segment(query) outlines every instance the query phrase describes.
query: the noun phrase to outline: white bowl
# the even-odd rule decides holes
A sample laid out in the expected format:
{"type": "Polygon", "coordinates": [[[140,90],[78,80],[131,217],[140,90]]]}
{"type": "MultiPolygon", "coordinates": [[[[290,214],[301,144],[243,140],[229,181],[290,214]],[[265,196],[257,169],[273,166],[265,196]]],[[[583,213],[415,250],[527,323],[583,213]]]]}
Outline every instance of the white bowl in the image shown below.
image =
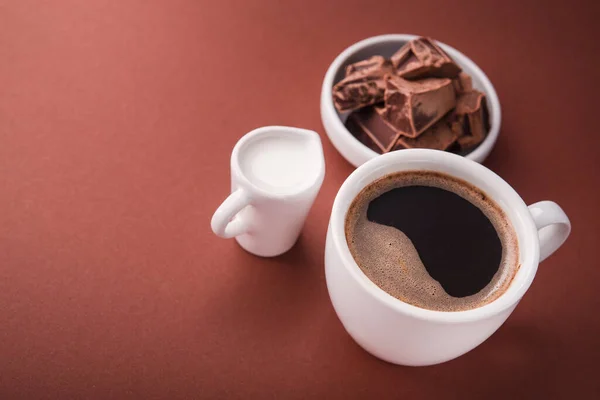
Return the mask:
{"type": "MultiPolygon", "coordinates": [[[[356,167],[379,155],[356,139],[343,124],[350,113],[339,113],[334,105],[332,97],[332,89],[335,83],[339,81],[344,77],[346,65],[369,58],[374,55],[381,55],[388,58],[403,45],[418,36],[406,34],[389,34],[367,38],[352,45],[342,52],[331,64],[324,78],[321,96],[321,114],[322,122],[329,139],[346,160],[356,167]]],[[[483,162],[489,154],[498,138],[501,120],[501,109],[497,94],[492,84],[486,75],[473,61],[457,50],[443,43],[437,42],[448,55],[467,73],[472,77],[474,88],[481,91],[486,95],[490,124],[490,129],[484,141],[464,157],[479,163],[483,162]]]]}

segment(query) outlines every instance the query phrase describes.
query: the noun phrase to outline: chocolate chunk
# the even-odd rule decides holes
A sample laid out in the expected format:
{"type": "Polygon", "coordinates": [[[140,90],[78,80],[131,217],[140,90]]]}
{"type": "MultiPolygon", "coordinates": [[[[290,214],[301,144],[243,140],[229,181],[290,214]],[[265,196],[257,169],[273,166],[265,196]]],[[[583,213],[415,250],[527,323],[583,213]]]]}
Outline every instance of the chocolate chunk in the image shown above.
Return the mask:
{"type": "Polygon", "coordinates": [[[376,72],[381,70],[385,70],[379,75],[383,78],[384,73],[390,70],[391,66],[390,62],[381,56],[373,56],[368,59],[351,64],[347,65],[345,72],[347,77],[353,74],[358,73],[365,73],[376,72]]]}
{"type": "Polygon", "coordinates": [[[453,84],[457,95],[472,91],[473,89],[472,80],[471,76],[465,73],[466,72],[461,72],[456,79],[453,80],[453,84]]]}
{"type": "Polygon", "coordinates": [[[338,111],[343,112],[351,111],[383,101],[385,88],[384,75],[392,72],[392,63],[380,56],[373,56],[367,60],[361,61],[350,65],[346,67],[346,77],[333,87],[333,100],[338,111]]]}
{"type": "Polygon", "coordinates": [[[381,115],[383,109],[380,107],[367,107],[354,112],[347,119],[346,126],[353,135],[361,142],[379,153],[384,153],[390,151],[395,144],[400,134],[391,128],[383,119],[381,115]]]}
{"type": "Polygon", "coordinates": [[[462,152],[462,150],[460,146],[456,140],[455,142],[450,145],[445,151],[463,155],[465,154],[461,154],[462,152]]]}
{"type": "Polygon", "coordinates": [[[391,57],[391,61],[397,70],[397,74],[406,79],[439,78],[456,78],[461,71],[460,67],[430,38],[421,37],[408,42],[391,57]]]}
{"type": "Polygon", "coordinates": [[[410,138],[416,137],[439,120],[456,105],[456,98],[454,88],[450,79],[429,78],[417,81],[410,81],[394,76],[386,76],[385,107],[381,114],[389,125],[396,131],[410,138]]]}
{"type": "Polygon", "coordinates": [[[364,145],[371,149],[379,154],[382,154],[382,151],[376,144],[370,136],[368,136],[363,128],[358,122],[358,117],[357,119],[353,112],[349,116],[345,124],[346,127],[351,134],[359,141],[364,145]]]}
{"type": "Polygon", "coordinates": [[[454,114],[454,121],[452,125],[453,130],[459,135],[458,142],[462,149],[469,149],[474,147],[481,143],[489,130],[489,117],[484,93],[476,91],[470,91],[459,96],[454,114]]]}
{"type": "Polygon", "coordinates": [[[421,135],[416,138],[410,138],[402,136],[398,139],[396,144],[393,149],[394,150],[406,148],[425,148],[437,150],[446,150],[457,141],[458,135],[451,127],[452,117],[450,112],[449,114],[427,129],[421,135]]]}

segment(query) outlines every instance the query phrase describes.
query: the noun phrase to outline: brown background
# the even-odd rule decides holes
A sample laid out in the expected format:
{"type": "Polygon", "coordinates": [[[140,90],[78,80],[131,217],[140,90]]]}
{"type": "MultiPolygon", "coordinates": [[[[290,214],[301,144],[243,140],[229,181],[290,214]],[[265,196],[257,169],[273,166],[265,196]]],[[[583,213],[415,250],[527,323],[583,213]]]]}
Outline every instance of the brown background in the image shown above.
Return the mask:
{"type": "Polygon", "coordinates": [[[597,128],[598,46],[598,3],[553,2],[541,7],[535,1],[465,2],[456,8],[443,1],[384,2],[371,9],[365,1],[321,2],[238,1],[22,1],[0,2],[0,398],[366,398],[509,397],[565,398],[571,393],[599,396],[600,327],[598,285],[600,135],[597,128]],[[439,366],[417,369],[388,365],[363,352],[344,331],[329,302],[323,273],[323,249],[329,211],[336,191],[353,168],[340,157],[323,134],[318,105],[321,80],[332,58],[353,42],[372,35],[393,32],[428,34],[462,50],[481,66],[497,88],[503,108],[502,135],[486,165],[510,182],[528,203],[548,198],[560,203],[572,219],[573,233],[566,246],[542,265],[535,282],[509,321],[488,341],[464,357],[439,366]],[[238,138],[253,128],[274,123],[314,129],[323,135],[328,172],[298,246],[282,257],[265,260],[248,255],[232,241],[215,238],[209,228],[210,216],[229,190],[229,152],[238,138]]]}

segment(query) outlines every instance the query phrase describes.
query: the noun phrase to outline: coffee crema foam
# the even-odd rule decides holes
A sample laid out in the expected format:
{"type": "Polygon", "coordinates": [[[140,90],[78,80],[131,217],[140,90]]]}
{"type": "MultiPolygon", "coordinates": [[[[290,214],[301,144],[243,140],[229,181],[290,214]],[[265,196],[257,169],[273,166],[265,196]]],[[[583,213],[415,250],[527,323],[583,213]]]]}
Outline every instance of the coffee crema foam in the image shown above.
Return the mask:
{"type": "Polygon", "coordinates": [[[387,175],[371,183],[358,194],[349,208],[345,219],[345,234],[350,251],[358,265],[368,278],[385,292],[402,301],[415,306],[436,311],[462,311],[480,307],[493,301],[506,291],[519,268],[519,256],[517,236],[504,211],[481,190],[462,180],[445,174],[431,171],[406,171],[387,175]],[[489,284],[475,294],[464,297],[454,297],[447,294],[438,281],[430,276],[410,238],[396,228],[372,222],[367,219],[367,210],[371,201],[392,189],[407,186],[427,186],[439,188],[456,194],[477,207],[489,220],[495,229],[502,246],[502,255],[499,267],[489,284]]]}

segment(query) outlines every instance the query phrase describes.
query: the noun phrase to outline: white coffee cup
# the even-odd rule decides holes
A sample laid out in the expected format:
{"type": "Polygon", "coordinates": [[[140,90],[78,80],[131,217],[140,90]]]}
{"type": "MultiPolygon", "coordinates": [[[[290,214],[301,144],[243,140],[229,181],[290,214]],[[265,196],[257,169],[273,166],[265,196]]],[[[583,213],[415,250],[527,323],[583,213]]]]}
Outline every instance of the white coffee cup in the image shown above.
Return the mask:
{"type": "Polygon", "coordinates": [[[563,211],[555,202],[543,201],[527,206],[511,186],[492,171],[475,162],[450,153],[423,149],[397,151],[374,158],[356,169],[342,185],[335,199],[327,234],[325,261],[327,288],[336,313],[347,331],[360,346],[373,355],[391,363],[413,366],[433,365],[453,359],[475,348],[496,331],[510,315],[533,281],[540,261],[548,257],[562,245],[570,233],[570,221],[563,211]],[[442,312],[423,309],[400,301],[376,286],[361,270],[350,253],[345,236],[345,217],[350,204],[363,188],[375,180],[390,173],[408,170],[438,171],[462,179],[483,190],[503,209],[514,227],[518,238],[520,267],[509,287],[499,298],[479,308],[456,312],[442,312]]]}
{"type": "Polygon", "coordinates": [[[231,194],[218,208],[211,219],[211,227],[215,234],[224,238],[235,238],[242,248],[253,254],[267,257],[279,255],[290,249],[297,240],[305,220],[324,179],[325,167],[324,158],[320,139],[317,133],[309,130],[277,126],[270,126],[257,129],[243,136],[234,147],[231,158],[231,194]]]}

